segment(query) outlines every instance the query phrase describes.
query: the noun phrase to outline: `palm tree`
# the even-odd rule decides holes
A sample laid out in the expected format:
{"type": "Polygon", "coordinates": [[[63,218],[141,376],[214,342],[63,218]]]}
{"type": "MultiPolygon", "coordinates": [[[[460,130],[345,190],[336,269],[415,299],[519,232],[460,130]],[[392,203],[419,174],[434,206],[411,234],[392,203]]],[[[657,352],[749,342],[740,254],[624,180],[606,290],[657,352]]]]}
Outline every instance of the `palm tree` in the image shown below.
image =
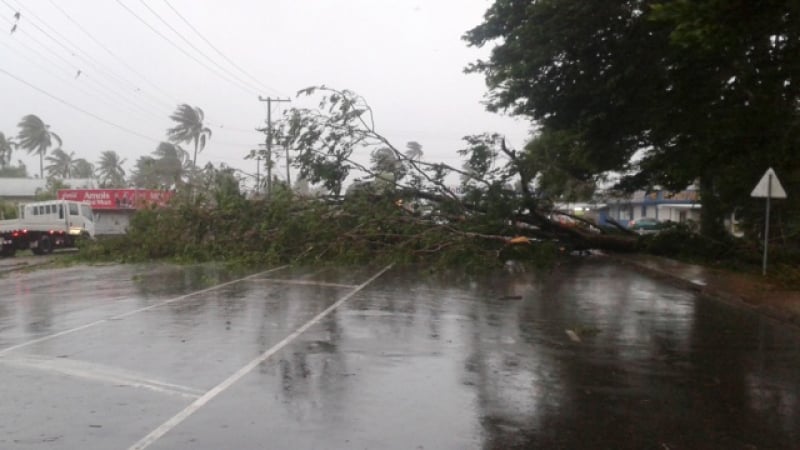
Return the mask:
{"type": "Polygon", "coordinates": [[[150,156],[141,156],[136,162],[131,177],[131,181],[134,187],[154,189],[162,187],[158,176],[156,172],[156,160],[150,156]]]}
{"type": "Polygon", "coordinates": [[[422,145],[415,141],[409,141],[406,145],[405,157],[412,161],[416,161],[416,170],[412,171],[411,180],[411,185],[418,188],[421,187],[422,181],[422,176],[420,172],[419,164],[422,154],[423,156],[422,145]]]}
{"type": "Polygon", "coordinates": [[[125,186],[125,171],[122,166],[126,161],[125,159],[121,159],[119,154],[111,150],[102,152],[100,160],[98,162],[98,175],[101,186],[108,188],[120,188],[125,186]]]}
{"type": "Polygon", "coordinates": [[[50,155],[45,158],[48,163],[49,163],[45,168],[48,173],[48,177],[57,177],[63,179],[71,178],[72,171],[75,161],[75,152],[66,153],[62,148],[57,148],[52,151],[50,155]]]}
{"type": "Polygon", "coordinates": [[[89,179],[94,177],[95,166],[83,158],[78,158],[73,161],[71,172],[71,175],[76,178],[85,179],[89,179]]]}
{"type": "Polygon", "coordinates": [[[4,133],[0,132],[0,168],[4,168],[6,166],[10,164],[13,150],[17,147],[17,143],[12,138],[4,136],[4,133]]]}
{"type": "Polygon", "coordinates": [[[153,169],[155,174],[159,179],[162,186],[169,187],[173,187],[181,184],[183,175],[193,167],[188,154],[183,148],[178,145],[166,142],[161,142],[153,153],[155,157],[153,169]]]}
{"type": "Polygon", "coordinates": [[[194,143],[194,156],[192,160],[192,170],[196,170],[196,160],[198,151],[202,151],[208,139],[210,139],[212,134],[211,130],[203,125],[204,115],[203,111],[198,107],[192,107],[187,104],[181,104],[169,118],[176,122],[176,126],[167,130],[167,136],[170,141],[177,144],[184,143],[194,143]]]}
{"type": "Polygon", "coordinates": [[[422,145],[415,141],[409,141],[406,145],[407,151],[406,149],[405,155],[408,159],[413,160],[419,161],[423,153],[422,149],[422,145]]]}
{"type": "Polygon", "coordinates": [[[53,146],[53,140],[57,141],[57,147],[62,146],[62,139],[57,135],[49,130],[49,125],[45,124],[37,115],[27,115],[22,118],[18,125],[20,129],[18,137],[19,141],[19,147],[23,148],[30,154],[38,154],[40,158],[40,177],[43,177],[44,169],[44,158],[49,148],[53,146]]]}

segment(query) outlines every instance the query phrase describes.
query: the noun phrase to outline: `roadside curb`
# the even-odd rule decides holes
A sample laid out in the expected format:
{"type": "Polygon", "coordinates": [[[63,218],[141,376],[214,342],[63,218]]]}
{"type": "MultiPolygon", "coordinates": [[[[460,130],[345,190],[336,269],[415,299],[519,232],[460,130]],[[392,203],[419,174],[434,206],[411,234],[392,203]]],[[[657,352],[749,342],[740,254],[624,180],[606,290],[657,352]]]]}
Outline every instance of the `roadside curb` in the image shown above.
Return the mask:
{"type": "Polygon", "coordinates": [[[647,275],[669,282],[674,285],[697,293],[702,296],[736,307],[745,309],[790,326],[800,331],[800,314],[786,309],[770,305],[762,304],[756,299],[745,296],[726,290],[708,286],[701,282],[687,279],[669,271],[660,269],[639,261],[619,255],[608,254],[609,258],[618,263],[623,264],[647,275]]]}
{"type": "Polygon", "coordinates": [[[21,271],[28,269],[36,268],[47,265],[52,264],[53,260],[49,258],[48,260],[34,263],[24,262],[6,266],[0,266],[0,276],[5,274],[14,272],[21,271]]]}

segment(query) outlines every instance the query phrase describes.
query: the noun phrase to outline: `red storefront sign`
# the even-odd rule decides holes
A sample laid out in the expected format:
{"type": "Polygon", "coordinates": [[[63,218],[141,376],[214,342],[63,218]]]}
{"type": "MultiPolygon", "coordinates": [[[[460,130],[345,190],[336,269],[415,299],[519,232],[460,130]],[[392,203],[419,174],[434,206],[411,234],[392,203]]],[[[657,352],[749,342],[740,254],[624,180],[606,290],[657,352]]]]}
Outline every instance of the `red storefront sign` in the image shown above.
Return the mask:
{"type": "Polygon", "coordinates": [[[113,210],[136,209],[153,205],[162,206],[166,205],[174,193],[170,191],[139,189],[63,189],[58,191],[58,199],[63,200],[69,200],[89,203],[94,210],[113,210]]]}

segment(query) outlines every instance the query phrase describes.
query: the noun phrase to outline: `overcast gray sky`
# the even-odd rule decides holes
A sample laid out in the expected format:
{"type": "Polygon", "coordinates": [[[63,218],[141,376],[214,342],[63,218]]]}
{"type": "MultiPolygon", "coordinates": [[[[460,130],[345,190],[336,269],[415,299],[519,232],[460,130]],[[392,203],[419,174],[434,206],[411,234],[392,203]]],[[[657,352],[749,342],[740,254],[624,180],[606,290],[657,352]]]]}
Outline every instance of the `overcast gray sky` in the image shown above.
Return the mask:
{"type": "MultiPolygon", "coordinates": [[[[0,72],[0,111],[0,131],[15,136],[20,118],[28,113],[40,116],[64,141],[64,149],[95,163],[103,150],[115,150],[128,159],[128,173],[138,157],[153,151],[172,122],[167,118],[179,102],[201,107],[214,134],[197,163],[224,163],[253,173],[255,164],[242,158],[263,140],[263,135],[252,130],[265,122],[266,109],[257,96],[292,97],[299,89],[318,84],[353,90],[365,97],[375,111],[377,128],[399,147],[414,139],[422,144],[426,159],[455,163],[462,136],[491,130],[506,135],[513,146],[522,146],[529,129],[528,122],[487,112],[481,103],[486,91],[482,75],[464,75],[464,65],[487,53],[487,49],[468,48],[461,39],[464,32],[479,23],[491,2],[486,0],[0,0],[0,72]],[[170,25],[214,62],[207,59],[169,29],[170,25]],[[46,94],[54,96],[97,117],[81,113],[46,94]],[[176,11],[203,36],[195,34],[176,11]],[[174,43],[155,33],[148,24],[174,43]],[[205,39],[225,55],[221,56],[205,39]]],[[[38,159],[18,150],[13,159],[23,159],[31,175],[38,174],[38,159]]]]}

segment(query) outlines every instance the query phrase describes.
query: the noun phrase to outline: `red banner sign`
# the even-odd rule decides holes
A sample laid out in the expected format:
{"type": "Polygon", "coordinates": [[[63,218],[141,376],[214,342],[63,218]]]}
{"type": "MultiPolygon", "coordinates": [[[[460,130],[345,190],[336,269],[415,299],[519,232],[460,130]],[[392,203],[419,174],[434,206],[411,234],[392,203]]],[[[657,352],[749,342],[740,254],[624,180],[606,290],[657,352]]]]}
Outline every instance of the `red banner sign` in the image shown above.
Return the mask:
{"type": "Polygon", "coordinates": [[[58,199],[63,200],[69,200],[89,203],[94,210],[109,210],[136,209],[153,205],[164,206],[171,199],[173,192],[169,191],[138,189],[64,189],[58,191],[58,199]]]}

